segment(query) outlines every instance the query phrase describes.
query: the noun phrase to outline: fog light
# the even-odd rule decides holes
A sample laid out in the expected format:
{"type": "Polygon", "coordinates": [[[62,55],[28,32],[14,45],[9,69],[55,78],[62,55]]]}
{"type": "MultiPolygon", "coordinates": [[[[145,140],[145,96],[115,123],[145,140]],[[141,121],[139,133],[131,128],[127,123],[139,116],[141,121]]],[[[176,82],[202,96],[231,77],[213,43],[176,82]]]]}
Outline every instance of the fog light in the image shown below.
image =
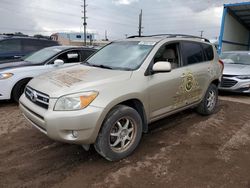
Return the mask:
{"type": "Polygon", "coordinates": [[[75,138],[79,137],[78,136],[78,131],[73,130],[72,132],[72,136],[75,138]]]}

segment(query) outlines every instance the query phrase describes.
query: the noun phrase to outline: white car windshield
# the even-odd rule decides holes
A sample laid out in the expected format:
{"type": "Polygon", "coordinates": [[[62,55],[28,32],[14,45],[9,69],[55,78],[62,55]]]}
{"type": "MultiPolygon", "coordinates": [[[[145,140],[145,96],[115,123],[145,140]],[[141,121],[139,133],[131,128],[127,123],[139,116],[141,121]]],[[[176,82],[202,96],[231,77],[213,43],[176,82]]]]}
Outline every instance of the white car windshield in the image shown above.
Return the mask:
{"type": "Polygon", "coordinates": [[[250,65],[250,52],[248,53],[240,53],[234,52],[236,53],[222,53],[222,55],[220,57],[223,61],[225,63],[237,64],[241,64],[250,65]]]}
{"type": "Polygon", "coordinates": [[[108,45],[102,49],[100,50],[86,61],[85,64],[87,64],[90,66],[94,66],[104,68],[114,69],[127,70],[134,70],[138,68],[142,64],[144,60],[151,50],[155,44],[155,42],[149,42],[129,41],[121,41],[117,42],[114,42],[108,45]]]}
{"type": "Polygon", "coordinates": [[[28,56],[27,56],[22,60],[29,62],[33,64],[38,64],[42,63],[55,55],[62,51],[61,49],[54,47],[48,47],[50,48],[45,48],[34,53],[28,56]]]}

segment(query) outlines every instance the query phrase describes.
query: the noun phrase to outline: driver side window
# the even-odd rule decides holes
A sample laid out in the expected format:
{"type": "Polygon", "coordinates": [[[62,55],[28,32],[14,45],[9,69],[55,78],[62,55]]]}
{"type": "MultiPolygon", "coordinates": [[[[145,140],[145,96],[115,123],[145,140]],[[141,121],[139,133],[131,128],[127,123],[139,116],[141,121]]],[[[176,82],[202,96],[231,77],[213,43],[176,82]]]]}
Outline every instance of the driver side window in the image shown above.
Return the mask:
{"type": "Polygon", "coordinates": [[[57,59],[63,60],[65,64],[66,63],[73,63],[80,62],[80,56],[79,51],[75,50],[74,51],[70,51],[63,53],[56,58],[57,59]]]}
{"type": "Polygon", "coordinates": [[[156,54],[154,58],[154,63],[161,61],[165,61],[170,63],[171,64],[171,68],[174,69],[180,67],[180,60],[178,52],[178,43],[171,43],[173,44],[168,44],[161,47],[156,54]]]}

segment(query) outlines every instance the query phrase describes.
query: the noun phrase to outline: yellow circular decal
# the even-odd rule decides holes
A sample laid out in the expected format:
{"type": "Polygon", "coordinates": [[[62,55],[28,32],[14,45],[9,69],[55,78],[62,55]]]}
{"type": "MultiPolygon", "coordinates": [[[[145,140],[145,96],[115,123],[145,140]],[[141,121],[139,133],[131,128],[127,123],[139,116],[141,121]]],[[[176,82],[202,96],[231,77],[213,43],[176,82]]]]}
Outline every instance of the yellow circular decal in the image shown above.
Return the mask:
{"type": "Polygon", "coordinates": [[[186,91],[191,91],[193,87],[194,82],[194,78],[192,74],[193,73],[189,73],[186,78],[185,83],[185,87],[186,91]]]}

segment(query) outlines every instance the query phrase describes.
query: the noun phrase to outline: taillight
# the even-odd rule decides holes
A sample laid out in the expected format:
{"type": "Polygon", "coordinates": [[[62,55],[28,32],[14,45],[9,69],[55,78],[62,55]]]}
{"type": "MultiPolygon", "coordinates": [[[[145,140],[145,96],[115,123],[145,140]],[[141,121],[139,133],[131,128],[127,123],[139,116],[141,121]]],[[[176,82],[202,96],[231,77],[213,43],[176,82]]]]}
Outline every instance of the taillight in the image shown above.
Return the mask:
{"type": "Polygon", "coordinates": [[[221,66],[222,68],[221,72],[223,72],[224,68],[224,62],[221,60],[218,61],[218,62],[221,66]]]}

